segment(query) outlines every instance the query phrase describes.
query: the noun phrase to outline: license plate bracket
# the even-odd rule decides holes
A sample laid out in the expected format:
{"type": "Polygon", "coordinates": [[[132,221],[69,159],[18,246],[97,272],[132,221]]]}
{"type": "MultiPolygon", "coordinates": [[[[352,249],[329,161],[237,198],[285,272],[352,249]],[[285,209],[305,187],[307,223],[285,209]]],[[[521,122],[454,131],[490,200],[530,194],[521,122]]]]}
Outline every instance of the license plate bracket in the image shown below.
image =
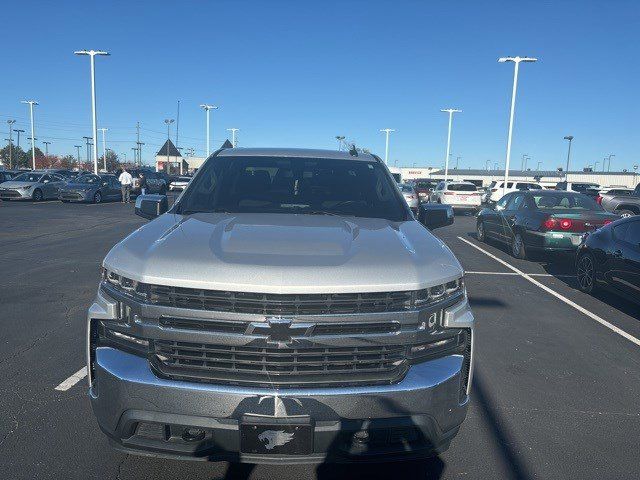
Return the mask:
{"type": "Polygon", "coordinates": [[[283,418],[248,416],[244,416],[240,423],[240,452],[248,454],[279,455],[308,455],[313,453],[313,436],[314,430],[313,423],[310,417],[289,417],[283,418]]]}

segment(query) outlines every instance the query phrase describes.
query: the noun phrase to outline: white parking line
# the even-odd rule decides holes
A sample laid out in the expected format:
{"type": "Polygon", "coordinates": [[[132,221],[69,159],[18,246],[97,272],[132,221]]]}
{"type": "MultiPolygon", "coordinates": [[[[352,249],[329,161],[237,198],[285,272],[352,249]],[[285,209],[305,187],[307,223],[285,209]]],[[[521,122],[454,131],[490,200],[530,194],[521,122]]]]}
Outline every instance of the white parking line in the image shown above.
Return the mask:
{"type": "Polygon", "coordinates": [[[500,263],[514,272],[545,291],[604,326],[640,347],[640,339],[636,338],[625,331],[610,323],[600,317],[543,284],[536,280],[529,274],[527,274],[503,260],[466,239],[459,236],[457,238],[474,248],[500,263]]]}
{"type": "Polygon", "coordinates": [[[87,370],[86,365],[66,379],[57,386],[56,385],[55,390],[62,391],[66,391],[68,390],[84,378],[87,374],[87,370]]]}
{"type": "MultiPolygon", "coordinates": [[[[490,275],[497,275],[516,276],[520,274],[513,272],[501,272],[479,271],[465,271],[465,274],[490,275]]],[[[529,276],[536,277],[545,277],[568,278],[575,278],[575,275],[560,274],[556,275],[552,274],[534,273],[530,273],[529,276]]]]}
{"type": "Polygon", "coordinates": [[[38,205],[52,203],[60,203],[60,201],[58,200],[48,200],[50,201],[46,201],[32,202],[33,205],[38,205]]]}

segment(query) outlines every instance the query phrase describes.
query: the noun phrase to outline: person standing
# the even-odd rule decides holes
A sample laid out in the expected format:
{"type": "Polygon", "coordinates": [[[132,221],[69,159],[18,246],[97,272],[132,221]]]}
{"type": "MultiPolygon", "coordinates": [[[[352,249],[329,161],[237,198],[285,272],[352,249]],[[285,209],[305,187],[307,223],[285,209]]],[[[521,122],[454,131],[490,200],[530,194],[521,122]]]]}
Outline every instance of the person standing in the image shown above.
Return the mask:
{"type": "Polygon", "coordinates": [[[144,195],[146,194],[147,185],[147,181],[146,177],[143,172],[140,172],[139,176],[140,180],[139,183],[141,190],[141,194],[144,195]]]}
{"type": "Polygon", "coordinates": [[[130,203],[130,195],[132,183],[132,177],[130,173],[126,171],[126,167],[122,167],[122,172],[119,177],[119,182],[121,183],[122,203],[130,203]]]}

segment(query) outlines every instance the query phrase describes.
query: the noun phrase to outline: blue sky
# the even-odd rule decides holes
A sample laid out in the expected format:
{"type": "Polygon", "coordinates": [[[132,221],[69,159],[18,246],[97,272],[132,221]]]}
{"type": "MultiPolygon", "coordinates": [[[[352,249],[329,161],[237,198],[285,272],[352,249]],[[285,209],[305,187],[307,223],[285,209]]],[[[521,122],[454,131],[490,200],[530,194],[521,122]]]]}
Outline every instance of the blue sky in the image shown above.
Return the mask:
{"type": "Polygon", "coordinates": [[[0,76],[0,133],[7,139],[7,119],[14,118],[28,131],[27,107],[19,103],[24,98],[36,98],[36,138],[51,140],[51,153],[74,153],[84,135],[91,135],[88,57],[73,56],[74,49],[107,49],[112,56],[97,59],[98,111],[100,126],[108,127],[107,146],[131,158],[137,120],[141,123],[147,162],[167,137],[163,119],[176,117],[176,102],[181,100],[180,145],[204,153],[204,114],[197,106],[205,101],[221,106],[213,115],[213,141],[218,146],[227,135],[226,128],[239,127],[239,146],[283,146],[335,148],[335,135],[341,134],[383,156],[385,127],[398,129],[391,137],[390,164],[436,166],[444,164],[447,118],[439,109],[452,106],[465,110],[454,119],[452,152],[464,168],[504,163],[507,125],[513,67],[495,62],[500,55],[527,55],[539,57],[539,63],[522,65],[517,102],[512,167],[519,167],[522,154],[530,155],[529,167],[541,160],[543,169],[564,165],[566,149],[565,135],[574,135],[573,164],[579,168],[615,153],[612,169],[629,168],[640,161],[638,32],[640,28],[640,4],[636,1],[504,1],[500,2],[424,1],[120,1],[38,2],[24,0],[3,6],[3,56],[6,68],[0,76]]]}

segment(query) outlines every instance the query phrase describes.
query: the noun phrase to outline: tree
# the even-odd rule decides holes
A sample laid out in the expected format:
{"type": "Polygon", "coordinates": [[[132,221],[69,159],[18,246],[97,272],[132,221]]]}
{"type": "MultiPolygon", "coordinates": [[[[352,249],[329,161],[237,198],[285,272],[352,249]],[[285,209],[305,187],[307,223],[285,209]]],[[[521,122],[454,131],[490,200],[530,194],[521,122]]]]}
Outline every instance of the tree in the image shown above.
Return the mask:
{"type": "Polygon", "coordinates": [[[112,172],[113,172],[117,171],[120,167],[120,162],[117,153],[110,149],[107,149],[106,158],[107,167],[107,171],[112,172]]]}

